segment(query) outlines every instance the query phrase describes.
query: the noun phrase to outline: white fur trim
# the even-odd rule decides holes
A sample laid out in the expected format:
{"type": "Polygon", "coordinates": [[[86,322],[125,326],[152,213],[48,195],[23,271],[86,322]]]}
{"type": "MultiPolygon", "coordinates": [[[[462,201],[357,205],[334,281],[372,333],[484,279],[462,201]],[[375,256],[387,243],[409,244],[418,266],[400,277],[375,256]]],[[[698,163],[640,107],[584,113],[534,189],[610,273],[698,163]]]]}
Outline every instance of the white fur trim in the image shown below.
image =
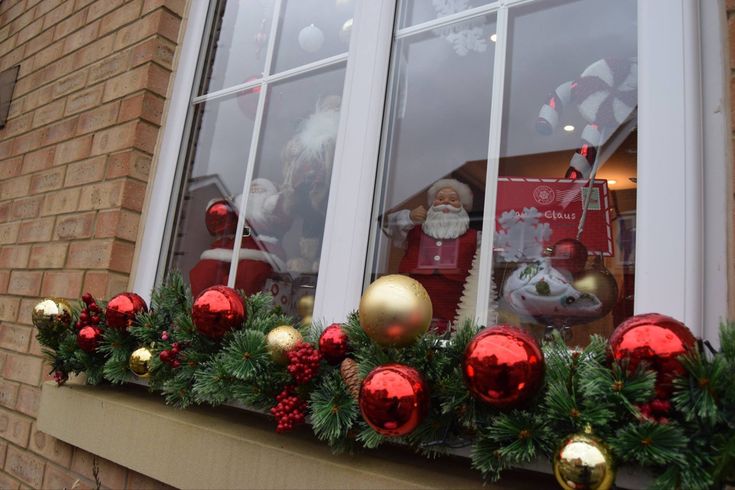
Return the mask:
{"type": "MultiPolygon", "coordinates": [[[[271,264],[279,271],[285,270],[285,264],[280,258],[273,254],[261,250],[247,249],[241,249],[239,253],[239,260],[252,260],[262,262],[267,262],[271,264]]],[[[232,256],[232,249],[226,249],[218,248],[205,250],[200,256],[200,260],[214,260],[227,263],[231,262],[232,256]]]]}
{"type": "Polygon", "coordinates": [[[458,194],[462,203],[463,207],[467,210],[471,209],[473,200],[473,193],[468,185],[455,179],[440,179],[433,184],[429,189],[427,193],[427,200],[429,205],[431,205],[438,191],[444,188],[449,187],[455,190],[458,194]]]}

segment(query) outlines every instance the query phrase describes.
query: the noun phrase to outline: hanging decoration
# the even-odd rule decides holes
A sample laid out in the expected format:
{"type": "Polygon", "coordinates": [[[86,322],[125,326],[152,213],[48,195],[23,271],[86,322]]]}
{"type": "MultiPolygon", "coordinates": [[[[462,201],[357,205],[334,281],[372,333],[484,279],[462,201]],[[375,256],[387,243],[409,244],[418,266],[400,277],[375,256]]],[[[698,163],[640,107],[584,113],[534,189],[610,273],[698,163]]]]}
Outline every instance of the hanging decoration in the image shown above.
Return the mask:
{"type": "Polygon", "coordinates": [[[572,275],[581,272],[585,267],[588,257],[588,251],[584,244],[578,240],[569,238],[560,240],[554,244],[551,250],[551,264],[555,269],[565,271],[572,275]]]}
{"type": "Polygon", "coordinates": [[[333,365],[340,364],[347,356],[349,349],[349,340],[348,336],[340,324],[334,323],[329,326],[321,333],[318,344],[319,350],[326,361],[333,365]]]}
{"type": "Polygon", "coordinates": [[[213,339],[220,339],[229,331],[241,326],[245,317],[244,305],[240,296],[234,289],[225,286],[215,285],[203,291],[195,300],[193,304],[192,317],[198,331],[202,334],[213,339]]]}
{"type": "Polygon", "coordinates": [[[288,358],[287,353],[303,340],[301,333],[293,327],[289,325],[281,325],[271,330],[266,337],[266,345],[274,362],[281,365],[288,365],[288,358]]]}
{"type": "Polygon", "coordinates": [[[150,374],[150,366],[152,355],[151,351],[145,347],[140,347],[134,351],[130,356],[129,363],[129,367],[135,376],[142,379],[148,378],[150,374]]]}
{"type": "Polygon", "coordinates": [[[575,434],[565,438],[554,455],[553,464],[554,474],[561,487],[565,490],[578,490],[582,489],[595,490],[606,490],[611,489],[615,481],[615,470],[613,458],[608,448],[598,439],[593,436],[588,432],[575,434]]]}
{"type": "Polygon", "coordinates": [[[47,298],[34,305],[32,313],[32,323],[39,331],[43,330],[48,331],[67,328],[71,324],[72,312],[71,307],[67,301],[59,298],[47,298]]]}
{"type": "Polygon", "coordinates": [[[618,300],[619,292],[615,277],[605,268],[602,258],[599,254],[595,259],[593,266],[574,275],[573,287],[580,292],[592,295],[599,299],[601,304],[601,308],[598,317],[602,318],[612,311],[618,300]]]}
{"type": "Polygon", "coordinates": [[[320,50],[324,42],[324,35],[322,31],[312,23],[312,24],[301,29],[298,35],[298,41],[301,49],[308,53],[314,53],[320,50]]]}
{"type": "Polygon", "coordinates": [[[147,306],[144,300],[138,294],[130,292],[124,292],[113,297],[108,303],[105,312],[106,325],[111,328],[124,331],[133,325],[137,315],[141,313],[147,312],[147,306]]]}

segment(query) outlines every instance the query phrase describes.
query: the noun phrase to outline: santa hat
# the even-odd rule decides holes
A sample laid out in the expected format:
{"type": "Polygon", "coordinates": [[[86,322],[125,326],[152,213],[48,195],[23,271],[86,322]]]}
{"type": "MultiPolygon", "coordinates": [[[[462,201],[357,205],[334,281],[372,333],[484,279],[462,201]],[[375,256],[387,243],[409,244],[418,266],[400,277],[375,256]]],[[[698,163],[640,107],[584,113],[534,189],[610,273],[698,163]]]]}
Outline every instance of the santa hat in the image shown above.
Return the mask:
{"type": "Polygon", "coordinates": [[[468,210],[472,208],[473,194],[469,186],[455,179],[440,179],[433,184],[428,190],[427,197],[428,204],[431,205],[436,195],[440,190],[448,187],[451,188],[457,192],[464,208],[468,210]]]}

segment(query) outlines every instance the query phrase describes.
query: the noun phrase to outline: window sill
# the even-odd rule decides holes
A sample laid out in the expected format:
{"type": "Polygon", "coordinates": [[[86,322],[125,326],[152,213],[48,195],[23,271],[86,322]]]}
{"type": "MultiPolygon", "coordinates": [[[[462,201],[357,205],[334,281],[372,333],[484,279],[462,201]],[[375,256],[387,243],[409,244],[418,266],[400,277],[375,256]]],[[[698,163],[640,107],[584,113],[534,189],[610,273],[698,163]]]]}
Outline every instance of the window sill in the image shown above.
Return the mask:
{"type": "MultiPolygon", "coordinates": [[[[332,454],[328,446],[316,440],[307,427],[284,436],[275,434],[271,423],[262,416],[229,407],[203,407],[180,410],[165,405],[160,397],[139,386],[112,387],[69,384],[59,388],[51,381],[43,385],[38,423],[39,429],[61,440],[163,482],[179,488],[472,488],[482,488],[482,479],[478,472],[470,468],[469,461],[450,456],[431,461],[398,448],[388,447],[354,456],[332,454]]],[[[502,481],[502,488],[552,488],[556,485],[552,476],[525,471],[507,472],[502,481]]]]}

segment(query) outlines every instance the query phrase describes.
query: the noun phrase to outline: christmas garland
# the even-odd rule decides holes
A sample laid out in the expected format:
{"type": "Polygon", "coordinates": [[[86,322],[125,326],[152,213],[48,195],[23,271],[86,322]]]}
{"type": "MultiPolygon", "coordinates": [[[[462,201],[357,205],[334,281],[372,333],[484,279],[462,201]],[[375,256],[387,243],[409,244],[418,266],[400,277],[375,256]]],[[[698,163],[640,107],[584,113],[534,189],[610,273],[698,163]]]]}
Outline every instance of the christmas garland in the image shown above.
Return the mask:
{"type": "MultiPolygon", "coordinates": [[[[394,333],[400,315],[384,315],[363,297],[360,313],[352,313],[344,324],[334,324],[323,330],[309,325],[296,325],[263,293],[244,298],[228,288],[215,285],[194,300],[180,275],[174,274],[152,294],[150,311],[136,293],[122,293],[105,304],[86,294],[77,308],[59,299],[46,299],[34,307],[33,322],[57,382],[62,385],[71,373],[86,373],[87,384],[124,383],[136,376],[146,378],[151,391],[161,392],[167,403],[182,408],[195,404],[218,405],[234,401],[274,415],[279,433],[308,419],[316,437],[338,452],[378,447],[385,442],[400,442],[429,457],[460,447],[471,446],[472,465],[487,479],[497,480],[504,469],[548,457],[562,488],[610,488],[614,481],[614,467],[625,464],[650,468],[656,477],[651,488],[718,488],[732,476],[735,454],[735,324],[722,325],[719,352],[681,332],[675,320],[657,314],[633,318],[617,329],[610,340],[594,336],[585,348],[570,349],[557,334],[539,348],[533,339],[511,327],[481,329],[469,322],[442,336],[404,325],[394,333]],[[663,352],[673,339],[688,347],[679,355],[663,352]],[[589,459],[578,457],[584,449],[589,459]]],[[[422,312],[414,307],[410,321],[415,323],[422,312]]]]}

